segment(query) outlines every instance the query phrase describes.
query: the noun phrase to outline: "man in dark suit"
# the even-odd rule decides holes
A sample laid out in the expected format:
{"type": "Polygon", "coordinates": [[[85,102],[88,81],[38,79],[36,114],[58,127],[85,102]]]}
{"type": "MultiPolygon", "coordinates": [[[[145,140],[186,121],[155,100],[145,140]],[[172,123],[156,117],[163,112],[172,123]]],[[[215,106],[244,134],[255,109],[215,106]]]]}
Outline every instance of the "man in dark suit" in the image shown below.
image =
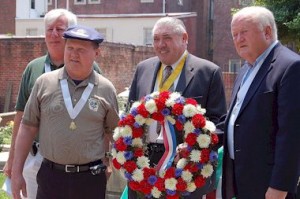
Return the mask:
{"type": "Polygon", "coordinates": [[[233,15],[231,26],[231,30],[235,47],[240,57],[246,60],[246,64],[242,68],[235,82],[233,90],[231,104],[225,122],[225,133],[223,166],[222,191],[223,199],[230,199],[234,196],[239,199],[274,199],[295,198],[296,189],[300,171],[300,135],[299,131],[300,127],[299,115],[300,109],[300,56],[282,45],[277,41],[277,30],[273,14],[267,8],[253,6],[244,8],[233,15]]]}
{"type": "MultiPolygon", "coordinates": [[[[153,29],[153,34],[154,40],[153,45],[157,56],[143,61],[138,64],[130,90],[129,101],[131,103],[138,100],[142,97],[155,91],[167,90],[180,92],[182,96],[195,99],[201,106],[206,109],[206,115],[212,122],[217,123],[221,115],[226,113],[226,106],[224,90],[222,79],[222,74],[220,68],[212,62],[194,56],[187,51],[188,35],[185,27],[182,21],[178,19],[169,17],[164,17],[157,21],[153,29]],[[166,79],[165,83],[162,83],[166,68],[171,68],[171,73],[170,77],[166,79]]],[[[150,163],[153,165],[157,164],[164,151],[164,147],[162,137],[160,133],[156,131],[156,123],[149,126],[149,151],[150,163]]],[[[203,195],[211,191],[215,188],[215,176],[207,181],[206,185],[202,188],[197,190],[189,196],[183,198],[195,198],[199,199],[203,195]]],[[[131,190],[129,190],[129,199],[137,198],[136,194],[131,190]]],[[[178,142],[182,144],[182,139],[181,135],[177,135],[178,142]]]]}

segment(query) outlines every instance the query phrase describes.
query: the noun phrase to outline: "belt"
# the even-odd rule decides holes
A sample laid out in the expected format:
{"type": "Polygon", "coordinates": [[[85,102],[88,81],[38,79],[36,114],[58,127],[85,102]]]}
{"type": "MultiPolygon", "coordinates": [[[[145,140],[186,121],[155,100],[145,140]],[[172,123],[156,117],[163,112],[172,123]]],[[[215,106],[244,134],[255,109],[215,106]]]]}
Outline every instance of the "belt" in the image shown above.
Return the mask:
{"type": "Polygon", "coordinates": [[[102,160],[98,160],[93,162],[87,163],[89,164],[77,165],[72,165],[70,164],[64,165],[53,162],[45,158],[43,160],[43,164],[44,164],[50,167],[51,168],[58,170],[63,171],[67,173],[73,173],[86,172],[91,170],[91,167],[93,167],[97,165],[101,165],[102,164],[102,160]]]}
{"type": "Polygon", "coordinates": [[[153,152],[164,152],[165,150],[164,144],[158,143],[149,143],[148,146],[148,150],[152,151],[153,152]]]}

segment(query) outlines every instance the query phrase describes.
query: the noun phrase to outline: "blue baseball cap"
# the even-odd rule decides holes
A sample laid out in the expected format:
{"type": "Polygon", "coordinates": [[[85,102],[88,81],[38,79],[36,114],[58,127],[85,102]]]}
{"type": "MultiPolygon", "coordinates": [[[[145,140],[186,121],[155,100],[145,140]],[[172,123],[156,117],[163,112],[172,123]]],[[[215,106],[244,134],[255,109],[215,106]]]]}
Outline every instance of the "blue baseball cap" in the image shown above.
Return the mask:
{"type": "Polygon", "coordinates": [[[76,39],[90,41],[100,44],[104,39],[102,35],[97,31],[93,28],[81,25],[75,25],[70,27],[64,32],[63,37],[66,39],[76,39]]]}

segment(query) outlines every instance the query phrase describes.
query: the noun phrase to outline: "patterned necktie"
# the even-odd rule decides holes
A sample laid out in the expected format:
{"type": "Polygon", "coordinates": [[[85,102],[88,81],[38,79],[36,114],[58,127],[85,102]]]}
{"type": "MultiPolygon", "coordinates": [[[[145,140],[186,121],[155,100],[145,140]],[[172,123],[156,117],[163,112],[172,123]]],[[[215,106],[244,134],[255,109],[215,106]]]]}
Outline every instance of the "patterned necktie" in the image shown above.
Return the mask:
{"type": "MultiPolygon", "coordinates": [[[[172,66],[166,66],[163,72],[163,77],[162,84],[164,84],[164,83],[168,78],[171,74],[173,69],[172,66]]],[[[161,125],[158,121],[157,123],[157,129],[156,129],[158,136],[160,133],[161,129],[161,125]]],[[[173,91],[173,85],[171,85],[171,88],[170,86],[169,91],[173,91]]]]}

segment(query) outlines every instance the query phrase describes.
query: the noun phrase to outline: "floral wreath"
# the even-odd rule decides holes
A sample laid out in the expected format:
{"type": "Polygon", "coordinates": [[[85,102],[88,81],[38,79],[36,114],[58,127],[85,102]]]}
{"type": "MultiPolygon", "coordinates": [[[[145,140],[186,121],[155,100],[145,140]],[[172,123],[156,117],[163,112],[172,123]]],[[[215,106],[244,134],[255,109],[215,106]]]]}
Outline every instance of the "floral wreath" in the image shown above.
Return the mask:
{"type": "Polygon", "coordinates": [[[170,199],[177,198],[188,195],[197,189],[205,185],[207,179],[212,175],[217,162],[218,156],[217,152],[212,149],[218,142],[218,136],[213,133],[216,129],[215,125],[204,117],[205,111],[194,99],[181,97],[180,93],[174,92],[164,91],[162,92],[154,92],[144,97],[139,101],[133,103],[129,113],[122,115],[117,128],[114,131],[113,137],[114,141],[112,152],[113,158],[112,162],[115,168],[121,171],[124,178],[128,180],[129,187],[145,198],[165,198],[170,199]],[[176,128],[176,132],[182,133],[185,149],[180,152],[180,158],[176,164],[174,162],[168,167],[162,170],[157,171],[157,169],[149,166],[150,159],[146,156],[147,150],[147,146],[144,142],[146,135],[144,129],[145,125],[149,125],[155,120],[161,123],[166,120],[176,128]]]}

